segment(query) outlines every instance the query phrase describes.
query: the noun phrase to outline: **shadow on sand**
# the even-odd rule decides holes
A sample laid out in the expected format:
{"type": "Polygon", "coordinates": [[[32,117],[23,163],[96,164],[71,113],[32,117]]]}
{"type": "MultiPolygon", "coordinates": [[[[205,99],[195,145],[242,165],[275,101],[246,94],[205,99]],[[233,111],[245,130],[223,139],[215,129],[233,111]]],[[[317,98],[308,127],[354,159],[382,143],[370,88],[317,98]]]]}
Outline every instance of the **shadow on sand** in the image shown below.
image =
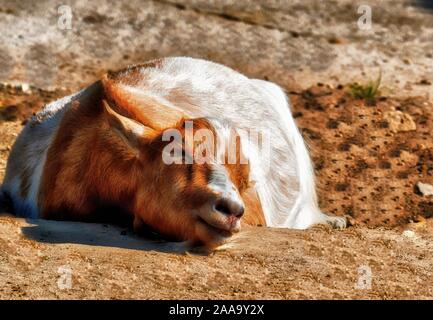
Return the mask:
{"type": "Polygon", "coordinates": [[[415,6],[419,7],[433,11],[433,0],[416,0],[412,2],[415,6]]]}
{"type": "Polygon", "coordinates": [[[113,247],[136,250],[155,251],[170,253],[184,253],[187,249],[184,243],[168,242],[160,240],[149,239],[136,235],[130,231],[115,226],[104,224],[46,220],[40,219],[27,219],[28,226],[22,227],[22,233],[28,238],[40,242],[56,244],[62,244],[69,243],[96,246],[113,247]]]}
{"type": "MultiPolygon", "coordinates": [[[[61,244],[68,243],[97,246],[114,247],[136,250],[155,251],[170,253],[184,253],[192,250],[184,242],[169,242],[158,239],[154,237],[139,236],[131,231],[120,227],[108,224],[83,222],[61,221],[38,219],[25,219],[28,225],[21,227],[23,235],[32,240],[47,243],[56,243],[61,244]]],[[[0,216],[8,212],[12,212],[11,201],[0,189],[0,216]]],[[[193,250],[192,253],[202,254],[201,249],[193,250]]],[[[14,218],[17,216],[9,215],[14,218]]]]}

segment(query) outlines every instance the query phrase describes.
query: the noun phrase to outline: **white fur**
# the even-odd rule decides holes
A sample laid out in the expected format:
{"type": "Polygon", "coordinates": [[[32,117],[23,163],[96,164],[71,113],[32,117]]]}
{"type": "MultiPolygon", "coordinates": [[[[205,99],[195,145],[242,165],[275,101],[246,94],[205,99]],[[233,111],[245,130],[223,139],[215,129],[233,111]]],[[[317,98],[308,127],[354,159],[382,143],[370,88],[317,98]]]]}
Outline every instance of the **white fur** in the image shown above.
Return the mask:
{"type": "Polygon", "coordinates": [[[240,196],[238,191],[229,178],[229,176],[224,166],[222,165],[214,165],[212,171],[211,178],[209,184],[210,189],[215,191],[220,197],[229,199],[237,204],[237,206],[243,207],[244,204],[240,196]]]}

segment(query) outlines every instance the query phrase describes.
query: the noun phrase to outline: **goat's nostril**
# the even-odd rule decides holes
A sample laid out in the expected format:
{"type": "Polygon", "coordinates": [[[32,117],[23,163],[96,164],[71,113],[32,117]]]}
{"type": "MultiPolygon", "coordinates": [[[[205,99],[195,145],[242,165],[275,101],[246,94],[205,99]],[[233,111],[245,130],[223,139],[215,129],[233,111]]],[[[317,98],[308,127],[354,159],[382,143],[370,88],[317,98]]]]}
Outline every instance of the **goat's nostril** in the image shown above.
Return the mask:
{"type": "Polygon", "coordinates": [[[220,200],[216,203],[215,207],[215,211],[216,210],[220,212],[228,215],[231,214],[230,208],[229,207],[226,201],[220,200]]]}
{"type": "Polygon", "coordinates": [[[238,218],[241,218],[243,216],[244,212],[244,207],[245,206],[241,205],[238,210],[236,214],[235,212],[235,216],[238,218]]]}
{"type": "Polygon", "coordinates": [[[238,218],[242,217],[244,213],[244,206],[236,201],[233,201],[229,199],[223,198],[218,200],[217,201],[215,205],[215,210],[227,215],[233,215],[238,218]]]}

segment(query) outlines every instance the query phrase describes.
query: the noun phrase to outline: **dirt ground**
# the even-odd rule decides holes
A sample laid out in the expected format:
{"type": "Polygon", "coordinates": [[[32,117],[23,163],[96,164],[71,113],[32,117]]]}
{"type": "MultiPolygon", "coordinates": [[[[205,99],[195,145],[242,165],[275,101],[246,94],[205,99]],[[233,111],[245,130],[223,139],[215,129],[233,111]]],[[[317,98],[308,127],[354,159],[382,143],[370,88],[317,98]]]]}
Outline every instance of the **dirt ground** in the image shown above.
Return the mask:
{"type": "Polygon", "coordinates": [[[325,212],[346,216],[351,224],[346,230],[336,231],[322,225],[306,231],[247,227],[224,249],[208,255],[180,252],[173,245],[136,237],[129,231],[110,225],[18,219],[6,213],[0,215],[0,298],[39,299],[121,298],[164,299],[261,299],[433,299],[433,196],[424,196],[417,186],[418,182],[433,184],[433,100],[433,12],[407,1],[362,1],[373,6],[373,29],[361,32],[356,26],[358,2],[341,0],[328,2],[308,1],[233,1],[211,2],[198,0],[130,2],[121,5],[111,1],[61,1],[71,6],[74,17],[72,30],[59,30],[56,24],[58,1],[0,2],[0,161],[0,182],[3,177],[10,147],[28,117],[45,104],[90,83],[107,70],[156,57],[170,55],[188,55],[206,58],[229,65],[249,75],[272,80],[284,87],[291,98],[294,116],[310,148],[317,176],[320,205],[325,212]],[[349,96],[349,84],[375,78],[380,68],[383,76],[381,94],[371,102],[349,96]],[[71,271],[71,288],[62,288],[64,277],[71,271]]]}
{"type": "Polygon", "coordinates": [[[109,299],[114,298],[171,299],[331,299],[365,298],[370,299],[414,298],[423,299],[431,298],[433,294],[432,249],[432,234],[421,227],[413,237],[404,236],[400,231],[360,228],[354,227],[337,232],[324,227],[316,227],[307,231],[261,228],[246,228],[228,249],[208,255],[173,253],[164,244],[149,242],[110,226],[68,222],[32,221],[28,223],[16,218],[2,217],[0,221],[0,298],[14,298],[109,299]],[[371,287],[357,287],[362,268],[368,266],[371,270],[371,287]],[[65,269],[72,272],[71,289],[59,289],[65,269]]]}

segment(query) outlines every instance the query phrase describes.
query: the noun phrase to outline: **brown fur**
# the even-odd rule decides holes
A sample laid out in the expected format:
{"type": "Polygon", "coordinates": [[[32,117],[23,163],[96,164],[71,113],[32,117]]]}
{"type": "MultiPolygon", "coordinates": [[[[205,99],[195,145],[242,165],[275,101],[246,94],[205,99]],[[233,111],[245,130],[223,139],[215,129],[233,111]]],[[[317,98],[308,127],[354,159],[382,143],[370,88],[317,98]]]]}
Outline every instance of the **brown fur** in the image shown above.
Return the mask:
{"type": "Polygon", "coordinates": [[[245,205],[245,214],[242,219],[243,223],[248,225],[261,226],[266,226],[266,223],[261,205],[261,204],[256,191],[253,187],[249,187],[242,195],[245,205]]]}

